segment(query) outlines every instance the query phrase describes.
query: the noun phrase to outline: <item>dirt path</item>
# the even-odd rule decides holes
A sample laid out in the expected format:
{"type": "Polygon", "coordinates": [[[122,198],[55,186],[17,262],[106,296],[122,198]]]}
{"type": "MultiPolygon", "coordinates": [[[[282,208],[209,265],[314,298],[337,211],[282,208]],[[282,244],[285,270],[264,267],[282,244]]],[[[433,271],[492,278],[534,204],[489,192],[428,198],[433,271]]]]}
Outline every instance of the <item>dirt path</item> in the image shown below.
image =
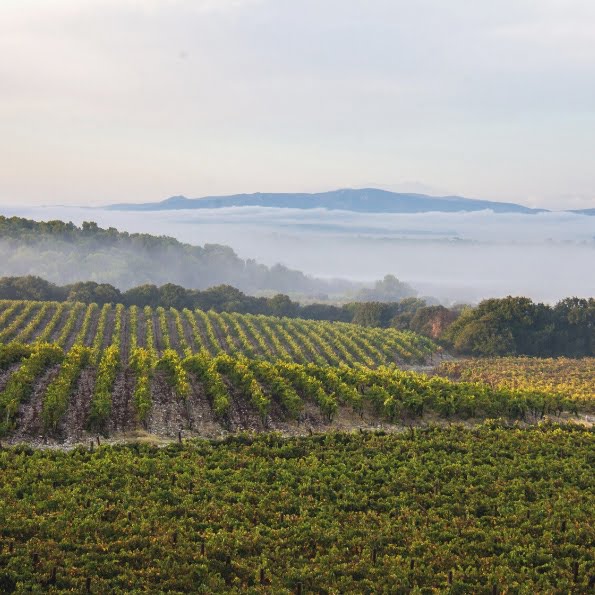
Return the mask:
{"type": "Polygon", "coordinates": [[[136,415],[133,404],[134,377],[133,372],[127,368],[119,372],[116,378],[112,395],[112,407],[109,420],[106,426],[106,433],[111,436],[132,431],[137,428],[136,415]]]}
{"type": "Polygon", "coordinates": [[[102,348],[105,349],[111,345],[112,341],[112,337],[114,330],[116,314],[115,308],[111,307],[108,312],[106,319],[105,330],[104,332],[102,348]]]}
{"type": "Polygon", "coordinates": [[[181,318],[184,337],[188,345],[193,353],[197,353],[200,349],[200,347],[196,345],[192,331],[189,326],[188,322],[184,313],[182,311],[180,314],[181,318]]]}
{"type": "Polygon", "coordinates": [[[224,352],[228,352],[229,348],[226,341],[223,333],[218,321],[213,319],[214,318],[207,313],[207,315],[213,329],[214,334],[220,347],[224,352]]]}
{"type": "Polygon", "coordinates": [[[193,335],[192,329],[190,328],[190,324],[184,316],[183,323],[186,335],[191,336],[192,340],[191,344],[193,347],[194,352],[198,352],[202,348],[203,348],[210,352],[208,338],[207,340],[206,331],[202,323],[202,320],[198,318],[195,312],[192,312],[199,334],[199,338],[201,342],[198,346],[193,335]]]}
{"type": "Polygon", "coordinates": [[[178,331],[171,311],[167,310],[165,313],[166,320],[170,338],[171,348],[175,350],[179,354],[183,356],[184,355],[180,345],[180,339],[178,331]]]}
{"type": "Polygon", "coordinates": [[[85,315],[86,309],[85,305],[80,311],[77,317],[74,325],[70,332],[68,337],[64,345],[64,349],[67,353],[71,349],[78,335],[83,323],[85,315]]]}
{"type": "MultiPolygon", "coordinates": [[[[256,332],[261,336],[268,350],[267,353],[263,354],[265,358],[269,360],[276,359],[280,356],[279,355],[267,333],[263,329],[263,327],[259,326],[259,322],[253,319],[252,322],[256,332]]],[[[259,345],[260,352],[262,352],[262,349],[259,345]]],[[[251,334],[247,333],[250,339],[251,334]]]]}
{"type": "Polygon", "coordinates": [[[263,336],[265,343],[268,347],[268,351],[265,352],[254,336],[252,332],[244,322],[244,321],[241,317],[237,317],[236,320],[238,324],[243,331],[253,348],[255,353],[260,356],[268,360],[273,350],[267,341],[267,338],[263,336]]]}
{"type": "Polygon", "coordinates": [[[145,315],[143,309],[139,308],[138,311],[138,332],[137,343],[138,347],[146,347],[146,322],[145,315]]]}
{"type": "Polygon", "coordinates": [[[72,306],[70,307],[65,307],[60,318],[57,323],[52,332],[48,340],[51,344],[52,343],[56,342],[60,336],[63,328],[67,320],[70,315],[72,306]]]}
{"type": "Polygon", "coordinates": [[[130,343],[130,330],[129,309],[125,309],[123,315],[122,320],[122,324],[120,342],[120,353],[121,361],[125,363],[129,361],[130,343]]]}
{"type": "Polygon", "coordinates": [[[87,334],[83,339],[84,345],[91,347],[97,331],[101,308],[97,308],[93,313],[91,317],[87,334]]]}
{"type": "Polygon", "coordinates": [[[173,437],[187,425],[186,422],[183,408],[179,400],[165,380],[164,375],[160,372],[156,372],[151,381],[151,385],[152,407],[147,420],[147,429],[150,433],[165,436],[173,437]]]}
{"type": "Polygon", "coordinates": [[[40,322],[38,326],[34,329],[32,333],[26,342],[29,343],[33,343],[46,327],[49,322],[53,316],[56,310],[57,306],[53,305],[49,307],[46,313],[40,322]]]}
{"type": "Polygon", "coordinates": [[[210,403],[205,393],[202,384],[190,375],[191,391],[185,403],[184,409],[186,420],[185,430],[194,435],[213,438],[222,435],[224,431],[223,427],[216,419],[210,403]]]}
{"type": "MultiPolygon", "coordinates": [[[[153,332],[154,346],[158,353],[160,353],[160,345],[159,341],[160,337],[160,331],[158,322],[156,318],[155,312],[153,310],[151,317],[145,319],[145,332],[147,328],[152,328],[153,332]]],[[[146,341],[146,335],[145,337],[145,343],[146,341]]]]}
{"type": "Polygon", "coordinates": [[[229,428],[232,432],[239,431],[248,431],[261,432],[266,429],[260,415],[248,400],[236,393],[233,386],[224,378],[227,386],[230,399],[230,405],[228,414],[229,428]]]}
{"type": "Polygon", "coordinates": [[[42,306],[42,302],[33,306],[27,314],[23,320],[21,320],[17,328],[12,332],[4,338],[3,342],[8,343],[21,333],[27,326],[32,319],[37,315],[42,306]]]}

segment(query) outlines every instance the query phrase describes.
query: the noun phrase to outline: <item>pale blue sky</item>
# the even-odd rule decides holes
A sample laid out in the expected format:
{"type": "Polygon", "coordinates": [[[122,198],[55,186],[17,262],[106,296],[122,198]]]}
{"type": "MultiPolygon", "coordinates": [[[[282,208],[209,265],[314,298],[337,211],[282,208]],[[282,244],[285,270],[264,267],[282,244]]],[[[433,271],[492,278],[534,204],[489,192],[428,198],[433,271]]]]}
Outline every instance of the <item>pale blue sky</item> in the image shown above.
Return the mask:
{"type": "Polygon", "coordinates": [[[258,191],[308,191],[371,185],[400,190],[424,189],[554,208],[595,207],[595,2],[587,0],[209,0],[2,0],[0,7],[0,205],[54,203],[90,204],[158,200],[179,192],[189,196],[258,191]]]}

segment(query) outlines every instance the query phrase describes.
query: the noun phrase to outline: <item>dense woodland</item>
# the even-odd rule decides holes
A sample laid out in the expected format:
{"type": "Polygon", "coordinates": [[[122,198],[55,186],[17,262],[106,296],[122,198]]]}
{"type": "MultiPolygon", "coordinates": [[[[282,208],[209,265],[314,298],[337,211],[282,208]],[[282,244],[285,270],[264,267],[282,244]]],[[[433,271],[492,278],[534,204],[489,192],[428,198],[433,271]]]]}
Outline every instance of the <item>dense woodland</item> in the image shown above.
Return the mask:
{"type": "MultiPolygon", "coordinates": [[[[339,295],[351,294],[356,296],[362,285],[343,280],[320,280],[279,264],[269,267],[258,263],[252,259],[242,260],[231,247],[217,244],[198,246],[182,243],[171,237],[122,232],[114,228],[103,229],[93,222],[84,222],[81,227],[58,220],[42,222],[16,217],[0,217],[0,251],[3,256],[0,275],[38,275],[60,284],[70,284],[80,281],[93,280],[111,284],[121,289],[147,284],[162,285],[172,283],[195,289],[203,289],[222,284],[231,284],[247,292],[278,292],[324,297],[328,294],[339,295]]],[[[363,299],[371,299],[369,295],[377,295],[381,299],[394,300],[413,295],[415,291],[404,282],[393,282],[368,289],[363,299]]]]}
{"type": "Polygon", "coordinates": [[[454,352],[479,356],[493,356],[524,355],[545,357],[556,356],[581,357],[595,355],[595,299],[566,298],[553,306],[532,302],[529,298],[517,297],[508,297],[503,299],[491,299],[481,302],[476,308],[466,308],[454,323],[440,337],[454,352]]]}

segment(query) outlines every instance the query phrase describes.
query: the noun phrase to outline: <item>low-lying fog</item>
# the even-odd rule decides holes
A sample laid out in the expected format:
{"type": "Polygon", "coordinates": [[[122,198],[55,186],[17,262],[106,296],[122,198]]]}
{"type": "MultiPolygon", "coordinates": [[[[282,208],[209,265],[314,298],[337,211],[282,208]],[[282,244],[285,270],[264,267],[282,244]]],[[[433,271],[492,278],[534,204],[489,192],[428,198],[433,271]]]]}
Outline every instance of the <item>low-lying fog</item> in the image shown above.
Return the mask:
{"type": "Polygon", "coordinates": [[[372,281],[391,273],[410,283],[423,295],[433,295],[445,301],[461,300],[474,301],[482,298],[506,295],[526,295],[538,300],[553,301],[570,295],[595,296],[595,217],[565,213],[545,213],[537,215],[495,214],[487,211],[468,213],[370,214],[323,210],[276,209],[255,207],[147,212],[128,212],[65,207],[7,208],[0,209],[0,214],[21,216],[38,220],[62,219],[79,224],[83,221],[93,220],[103,227],[112,226],[122,230],[172,236],[192,244],[217,243],[231,245],[242,258],[252,258],[269,265],[278,262],[319,277],[339,277],[362,281],[372,281]]]}

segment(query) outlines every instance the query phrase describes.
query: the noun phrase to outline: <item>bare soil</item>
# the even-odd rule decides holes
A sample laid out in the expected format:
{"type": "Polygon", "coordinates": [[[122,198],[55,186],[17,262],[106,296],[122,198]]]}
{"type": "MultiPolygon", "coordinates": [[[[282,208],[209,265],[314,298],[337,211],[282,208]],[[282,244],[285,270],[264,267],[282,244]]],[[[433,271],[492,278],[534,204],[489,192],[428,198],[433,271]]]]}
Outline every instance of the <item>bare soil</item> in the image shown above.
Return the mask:
{"type": "Polygon", "coordinates": [[[218,323],[216,322],[209,316],[210,321],[216,338],[221,348],[225,351],[227,351],[227,343],[222,332],[220,327],[218,323]]]}
{"type": "Polygon", "coordinates": [[[154,333],[155,341],[155,346],[160,355],[166,347],[163,338],[161,331],[161,327],[159,323],[159,314],[155,311],[153,316],[151,320],[146,320],[147,324],[153,324],[154,333]]]}
{"type": "Polygon", "coordinates": [[[87,431],[87,425],[95,381],[96,374],[95,369],[91,367],[87,367],[82,372],[77,384],[77,388],[74,393],[70,401],[64,418],[60,424],[56,438],[65,443],[78,443],[86,441],[94,436],[87,431]]]}
{"type": "MultiPolygon", "coordinates": [[[[207,338],[206,331],[201,320],[200,320],[193,311],[194,320],[195,319],[200,336],[201,344],[200,346],[196,345],[193,337],[192,344],[195,345],[197,351],[204,347],[208,351],[210,351],[208,346],[209,342],[207,338]]],[[[191,329],[189,328],[189,324],[187,320],[184,320],[184,324],[187,334],[189,333],[192,335],[191,329]]]]}
{"type": "Polygon", "coordinates": [[[3,391],[11,375],[21,366],[21,362],[10,365],[6,370],[0,370],[0,391],[3,391]]]}
{"type": "Polygon", "coordinates": [[[146,324],[145,315],[143,309],[139,308],[138,313],[138,332],[137,343],[138,347],[146,347],[146,324]]]}
{"type": "Polygon", "coordinates": [[[220,436],[224,431],[223,427],[216,418],[210,403],[206,395],[202,384],[196,381],[196,379],[190,376],[191,391],[184,404],[185,420],[184,435],[188,434],[213,438],[220,436]]]}
{"type": "Polygon", "coordinates": [[[70,308],[65,307],[60,319],[54,328],[48,341],[52,343],[56,342],[59,337],[66,322],[70,314],[70,308]]]}
{"type": "Polygon", "coordinates": [[[4,342],[8,342],[18,335],[27,325],[34,317],[39,311],[43,304],[39,304],[33,307],[28,313],[24,320],[22,320],[17,328],[4,339],[4,342]]]}
{"type": "Polygon", "coordinates": [[[200,346],[197,346],[194,339],[192,331],[184,314],[181,312],[182,330],[183,328],[184,337],[187,343],[191,349],[194,354],[200,350],[200,346]]]}
{"type": "Polygon", "coordinates": [[[151,381],[151,387],[152,407],[147,420],[146,426],[148,433],[169,437],[173,437],[177,435],[179,431],[183,430],[186,424],[186,418],[183,406],[180,399],[175,395],[173,391],[167,383],[162,372],[157,371],[154,375],[151,381]]]}
{"type": "Polygon", "coordinates": [[[100,307],[93,312],[89,325],[87,334],[84,340],[84,345],[88,346],[92,346],[97,330],[100,314],[100,307]]]}
{"type": "Polygon", "coordinates": [[[81,328],[83,323],[86,307],[84,307],[76,318],[75,323],[64,345],[65,351],[69,351],[72,347],[81,328]]]}
{"type": "Polygon", "coordinates": [[[179,334],[172,315],[171,311],[166,311],[165,315],[167,323],[167,327],[169,332],[171,347],[180,354],[183,354],[180,345],[179,334]]]}
{"type": "Polygon", "coordinates": [[[230,397],[230,405],[228,415],[229,430],[233,432],[242,431],[263,432],[266,428],[260,414],[251,404],[248,400],[235,392],[232,386],[228,383],[228,389],[230,397]]]}
{"type": "Polygon", "coordinates": [[[114,385],[112,396],[112,407],[109,420],[106,426],[105,433],[109,435],[115,435],[132,431],[137,428],[136,416],[133,405],[132,399],[135,382],[133,372],[127,368],[118,372],[114,385]]]}
{"type": "Polygon", "coordinates": [[[105,349],[111,345],[112,341],[112,336],[114,331],[115,319],[116,315],[114,306],[108,312],[106,319],[102,348],[105,349]]]}
{"type": "Polygon", "coordinates": [[[128,362],[130,349],[130,332],[129,309],[125,309],[122,320],[122,324],[120,342],[120,353],[122,362],[128,362]]]}
{"type": "Polygon", "coordinates": [[[28,339],[27,342],[31,343],[35,341],[39,335],[43,332],[50,320],[54,314],[57,306],[51,306],[47,311],[37,327],[35,328],[33,332],[28,339]]]}

